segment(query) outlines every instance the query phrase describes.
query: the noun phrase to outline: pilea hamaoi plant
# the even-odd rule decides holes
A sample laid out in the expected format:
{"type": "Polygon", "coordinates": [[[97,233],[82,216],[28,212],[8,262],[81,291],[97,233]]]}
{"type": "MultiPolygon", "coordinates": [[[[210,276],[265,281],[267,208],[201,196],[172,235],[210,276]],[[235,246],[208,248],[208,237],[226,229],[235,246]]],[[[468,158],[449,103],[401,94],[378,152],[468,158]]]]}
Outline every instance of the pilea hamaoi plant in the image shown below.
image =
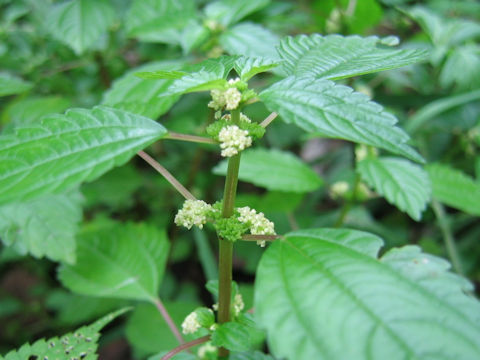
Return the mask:
{"type": "MultiPolygon", "coordinates": [[[[157,101],[173,104],[181,94],[210,91],[211,99],[205,103],[213,115],[201,133],[187,134],[170,131],[152,119],[126,110],[103,105],[88,109],[70,109],[63,115],[46,116],[39,122],[10,129],[0,137],[0,197],[2,217],[11,225],[4,242],[20,251],[61,262],[57,276],[64,286],[77,294],[151,303],[159,310],[179,345],[151,359],[326,359],[330,360],[417,359],[425,360],[454,359],[472,360],[480,358],[480,304],[470,293],[472,284],[449,270],[449,262],[422,252],[418,246],[396,247],[379,256],[383,240],[370,233],[342,228],[349,205],[329,227],[301,229],[281,234],[276,232],[274,222],[252,206],[236,206],[237,183],[239,179],[280,191],[309,192],[323,184],[319,176],[292,154],[256,146],[275,119],[296,125],[312,137],[332,138],[355,142],[356,175],[353,185],[342,181],[331,187],[332,196],[345,196],[358,200],[371,195],[371,189],[417,221],[432,196],[429,177],[422,167],[425,159],[409,145],[409,135],[396,125],[398,119],[364,94],[353,90],[343,79],[409,65],[426,60],[427,54],[421,50],[398,48],[395,38],[303,35],[281,39],[276,57],[223,56],[188,65],[173,62],[135,75],[166,86],[157,101]],[[30,212],[41,215],[45,208],[55,209],[55,217],[37,221],[61,223],[80,216],[71,204],[81,202],[78,185],[92,181],[137,154],[153,167],[186,199],[174,217],[175,224],[188,229],[210,227],[218,233],[218,279],[205,284],[216,300],[207,307],[192,308],[181,314],[180,328],[158,295],[170,247],[164,230],[151,224],[95,223],[82,229],[68,246],[57,246],[57,238],[44,229],[42,246],[20,241],[15,226],[30,212]],[[213,171],[225,175],[223,196],[212,204],[197,198],[159,162],[142,150],[151,144],[169,140],[196,142],[201,146],[217,147],[223,160],[213,171]],[[235,245],[241,242],[265,248],[256,275],[253,307],[246,307],[239,288],[232,278],[232,262],[235,245]],[[248,117],[248,109],[261,102],[272,114],[263,120],[248,117]],[[267,72],[274,73],[263,82],[250,81],[255,75],[267,72]]],[[[60,338],[41,340],[8,353],[3,359],[94,359],[99,329],[119,313],[114,313],[96,323],[60,338]]]]}

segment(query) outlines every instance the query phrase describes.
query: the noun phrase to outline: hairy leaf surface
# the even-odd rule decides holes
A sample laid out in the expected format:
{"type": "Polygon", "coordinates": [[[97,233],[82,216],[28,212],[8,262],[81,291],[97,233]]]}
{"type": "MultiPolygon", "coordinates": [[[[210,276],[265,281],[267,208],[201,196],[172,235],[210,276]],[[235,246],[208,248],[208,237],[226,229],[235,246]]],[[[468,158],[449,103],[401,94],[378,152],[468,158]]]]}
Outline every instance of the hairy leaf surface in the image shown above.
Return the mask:
{"type": "Polygon", "coordinates": [[[115,166],[123,164],[139,150],[165,135],[167,131],[163,126],[147,118],[119,110],[106,107],[97,107],[92,110],[74,109],[67,111],[65,115],[51,115],[34,124],[16,128],[15,134],[8,134],[0,137],[0,203],[17,200],[52,192],[60,192],[74,187],[84,181],[91,181],[115,166]]]}
{"type": "Polygon", "coordinates": [[[164,96],[164,94],[172,84],[172,80],[162,79],[154,81],[136,76],[138,72],[150,73],[151,72],[171,70],[173,68],[179,68],[184,63],[179,61],[162,61],[144,65],[131,70],[114,82],[112,86],[104,95],[103,104],[145,116],[154,119],[167,112],[179,98],[178,96],[164,96]]]}
{"type": "Polygon", "coordinates": [[[20,254],[30,254],[37,258],[46,257],[54,261],[60,261],[70,263],[75,262],[75,236],[78,225],[82,218],[82,210],[81,206],[82,200],[81,194],[77,192],[56,195],[48,194],[22,202],[16,202],[0,206],[0,236],[5,245],[13,247],[20,254]]]}
{"type": "Polygon", "coordinates": [[[433,193],[433,197],[444,204],[474,215],[480,216],[480,183],[476,181],[464,173],[447,165],[441,164],[429,164],[426,168],[431,180],[433,193]]]}
{"type": "Polygon", "coordinates": [[[260,263],[256,279],[255,312],[259,321],[267,330],[269,346],[275,357],[299,360],[316,359],[334,360],[413,359],[423,360],[474,359],[480,357],[480,303],[466,292],[474,288],[467,280],[447,271],[450,265],[444,260],[422,253],[417,246],[407,246],[389,251],[378,260],[377,255],[383,240],[371,234],[347,229],[312,229],[294,232],[286,235],[285,239],[274,243],[264,255],[260,263]]]}
{"type": "Polygon", "coordinates": [[[136,75],[147,79],[173,79],[173,82],[164,95],[168,96],[193,92],[224,88],[227,83],[226,79],[228,75],[233,68],[238,56],[223,56],[213,59],[208,59],[199,63],[185,66],[180,70],[167,71],[141,72],[136,75]]]}
{"type": "Polygon", "coordinates": [[[157,229],[156,227],[144,224],[130,224],[125,225],[115,224],[98,229],[87,230],[79,235],[77,239],[77,260],[75,265],[61,265],[58,275],[61,282],[72,291],[83,295],[154,301],[156,297],[165,268],[169,245],[165,231],[157,229]]]}
{"type": "Polygon", "coordinates": [[[408,214],[415,220],[420,220],[422,211],[425,209],[431,195],[431,186],[429,176],[421,167],[401,158],[386,157],[382,158],[368,158],[358,162],[357,169],[363,180],[377,192],[386,198],[389,202],[408,214]]]}
{"type": "Polygon", "coordinates": [[[115,19],[115,12],[109,1],[105,0],[70,0],[70,1],[54,5],[49,16],[46,20],[47,26],[51,34],[60,41],[69,46],[78,54],[82,53],[87,49],[94,47],[101,35],[106,32],[115,19]]]}
{"type": "Polygon", "coordinates": [[[294,37],[287,37],[282,39],[278,48],[281,58],[285,60],[283,67],[287,75],[308,76],[334,80],[396,68],[427,60],[427,55],[426,51],[415,49],[399,49],[380,45],[380,39],[375,36],[366,37],[352,36],[345,37],[338,35],[321,36],[317,34],[311,35],[301,35],[294,37]]]}
{"type": "Polygon", "coordinates": [[[256,57],[246,57],[242,56],[235,61],[234,68],[237,73],[243,81],[247,81],[254,76],[259,73],[265,72],[270,70],[278,66],[279,62],[268,59],[256,57]]]}
{"type": "Polygon", "coordinates": [[[59,338],[55,337],[47,340],[43,339],[36,341],[33,345],[25,344],[17,350],[10,352],[3,357],[0,356],[0,360],[50,359],[61,360],[81,359],[86,360],[95,360],[99,357],[96,353],[100,336],[100,330],[117,317],[129,309],[123,309],[105,316],[91,325],[82,327],[74,332],[66,334],[59,338]]]}
{"type": "MultiPolygon", "coordinates": [[[[250,149],[242,152],[239,174],[239,179],[272,190],[295,192],[299,193],[312,191],[318,189],[323,183],[320,177],[307,165],[291,153],[272,149],[271,150],[261,149],[250,149]]],[[[227,161],[223,161],[213,169],[214,174],[225,175],[227,171],[227,161]]]]}
{"type": "Polygon", "coordinates": [[[279,113],[285,122],[292,122],[307,131],[313,133],[318,133],[322,136],[334,138],[338,138],[382,148],[391,152],[405,156],[417,162],[423,162],[422,157],[406,143],[410,138],[403,130],[395,126],[397,119],[391,114],[384,111],[382,106],[372,101],[365,95],[354,91],[349,87],[336,84],[330,81],[311,78],[299,78],[291,76],[276,83],[260,93],[260,97],[265,103],[268,109],[279,113]]]}

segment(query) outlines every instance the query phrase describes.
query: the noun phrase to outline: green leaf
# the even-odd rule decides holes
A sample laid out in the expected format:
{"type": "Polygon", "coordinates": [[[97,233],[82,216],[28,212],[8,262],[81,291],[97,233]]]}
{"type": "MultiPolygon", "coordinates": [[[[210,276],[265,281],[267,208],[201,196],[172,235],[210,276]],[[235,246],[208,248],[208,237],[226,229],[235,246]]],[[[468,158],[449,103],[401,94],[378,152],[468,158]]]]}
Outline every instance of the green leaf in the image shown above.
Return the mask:
{"type": "Polygon", "coordinates": [[[54,5],[50,11],[49,17],[45,21],[51,35],[63,43],[69,46],[78,54],[95,47],[101,35],[105,33],[115,19],[115,11],[108,0],[73,0],[54,5]]]}
{"type": "Polygon", "coordinates": [[[128,301],[110,298],[100,298],[77,295],[65,290],[61,290],[60,288],[49,292],[45,302],[48,310],[55,312],[55,324],[62,326],[66,326],[70,327],[97,319],[104,314],[126,306],[128,305],[128,301]]]}
{"type": "Polygon", "coordinates": [[[287,234],[284,240],[274,242],[266,251],[260,263],[255,284],[255,313],[260,324],[267,329],[269,348],[275,357],[291,359],[365,360],[378,359],[420,359],[424,360],[453,359],[475,359],[480,357],[480,316],[480,303],[468,293],[474,288],[467,280],[447,271],[449,264],[444,260],[422,253],[416,245],[388,251],[381,259],[376,258],[382,243],[381,239],[371,234],[347,229],[310,229],[287,234]]]}
{"type": "Polygon", "coordinates": [[[210,35],[210,30],[203,24],[199,21],[195,19],[190,19],[183,29],[181,35],[180,40],[180,44],[185,55],[196,49],[200,47],[203,43],[209,39],[210,35]]]}
{"type": "Polygon", "coordinates": [[[232,69],[235,69],[244,81],[248,80],[256,74],[267,71],[277,66],[280,62],[256,57],[232,56],[223,56],[215,59],[209,59],[197,64],[183,66],[182,70],[168,70],[146,71],[136,73],[135,75],[143,79],[161,79],[178,80],[173,83],[169,90],[169,93],[201,91],[202,88],[209,89],[210,84],[219,84],[213,88],[217,87],[221,88],[226,84],[225,80],[232,69]]]}
{"type": "Polygon", "coordinates": [[[213,333],[211,339],[213,346],[224,347],[232,351],[244,351],[249,350],[252,344],[251,343],[249,327],[239,323],[233,322],[228,322],[220,325],[213,333]]]}
{"type": "Polygon", "coordinates": [[[435,199],[445,204],[470,214],[480,216],[480,183],[462,172],[443,164],[429,164],[426,168],[432,184],[432,194],[435,199]]]}
{"type": "Polygon", "coordinates": [[[126,312],[129,309],[121,309],[102,318],[90,325],[82,327],[74,332],[66,334],[59,338],[55,337],[47,340],[43,339],[36,341],[33,345],[25,344],[17,350],[11,351],[3,357],[0,356],[0,360],[52,359],[59,360],[70,360],[74,359],[95,360],[99,357],[96,353],[100,336],[100,330],[117,317],[126,312]]]}
{"type": "Polygon", "coordinates": [[[126,24],[128,35],[140,39],[141,41],[177,44],[181,42],[181,30],[191,19],[195,18],[195,1],[191,0],[134,0],[130,9],[127,15],[126,24]]]}
{"type": "MultiPolygon", "coordinates": [[[[211,90],[212,89],[223,88],[227,83],[226,79],[229,73],[234,67],[235,61],[239,58],[236,56],[223,56],[213,59],[208,59],[197,64],[189,65],[184,68],[188,74],[173,81],[173,84],[168,89],[167,94],[182,94],[186,93],[211,90]]],[[[162,77],[167,75],[161,74],[162,77]]]]}
{"type": "Polygon", "coordinates": [[[278,60],[278,54],[275,47],[279,44],[279,37],[269,30],[260,25],[252,23],[240,23],[222,33],[219,38],[220,45],[231,55],[241,55],[255,57],[261,56],[261,57],[269,59],[278,60]]]}
{"type": "Polygon", "coordinates": [[[433,43],[438,46],[443,46],[447,47],[465,42],[466,41],[480,36],[480,24],[472,21],[455,18],[451,19],[443,18],[432,11],[422,6],[416,6],[406,12],[419,23],[423,29],[430,37],[433,43]]]}
{"type": "Polygon", "coordinates": [[[265,354],[259,351],[254,351],[250,352],[233,353],[230,355],[230,359],[233,360],[275,360],[272,356],[265,354]]]}
{"type": "Polygon", "coordinates": [[[58,276],[63,285],[72,291],[82,295],[151,301],[155,301],[165,268],[169,245],[165,231],[146,224],[129,224],[123,225],[118,223],[98,229],[87,230],[79,235],[77,239],[77,260],[75,265],[62,265],[59,269],[58,276]]]}
{"type": "Polygon", "coordinates": [[[309,35],[303,35],[283,38],[278,49],[281,58],[285,60],[282,67],[287,75],[306,76],[333,80],[393,69],[427,60],[427,52],[417,49],[398,49],[381,45],[381,39],[375,36],[366,37],[352,36],[345,37],[338,35],[321,36],[317,34],[309,35]]]}
{"type": "Polygon", "coordinates": [[[278,66],[279,62],[263,58],[253,57],[246,57],[242,56],[235,61],[234,68],[237,73],[240,77],[242,81],[247,81],[254,76],[259,73],[265,72],[270,70],[278,66]]]}
{"type": "Polygon", "coordinates": [[[23,93],[32,88],[32,84],[21,79],[15,76],[13,76],[7,73],[0,73],[0,97],[5,96],[19,94],[23,93]]]}
{"type": "Polygon", "coordinates": [[[67,111],[65,115],[57,115],[47,116],[34,125],[15,128],[16,134],[8,134],[0,137],[0,204],[14,200],[21,200],[46,193],[59,192],[73,188],[82,182],[93,180],[115,166],[123,164],[139,150],[156,140],[164,136],[167,132],[163,126],[147,118],[119,110],[106,107],[97,107],[92,110],[74,109],[67,111]]]}
{"type": "MultiPolygon", "coordinates": [[[[152,304],[142,304],[137,306],[131,317],[130,317],[126,326],[126,336],[128,340],[134,347],[150,354],[162,351],[167,351],[179,345],[177,339],[175,338],[167,324],[157,309],[152,304]]],[[[166,303],[165,307],[179,329],[186,316],[194,310],[199,305],[194,303],[189,303],[178,301],[174,303],[166,303]]],[[[184,338],[190,338],[193,336],[189,335],[184,338]]]]}
{"type": "Polygon", "coordinates": [[[178,100],[179,96],[166,96],[164,94],[171,85],[173,77],[165,78],[168,80],[144,80],[152,78],[146,77],[139,78],[136,74],[150,74],[159,72],[164,73],[179,73],[176,71],[168,71],[165,69],[180,68],[184,63],[180,61],[162,61],[143,65],[137,68],[132,69],[114,82],[112,86],[104,95],[103,104],[131,112],[154,119],[166,113],[178,100]]]}
{"type": "Polygon", "coordinates": [[[188,75],[188,73],[183,71],[169,70],[157,70],[155,71],[151,71],[137,72],[136,71],[135,76],[143,79],[159,79],[174,80],[179,79],[187,75],[188,75]]]}
{"type": "Polygon", "coordinates": [[[349,87],[336,84],[330,81],[311,78],[298,78],[291,76],[262,91],[259,95],[269,110],[278,112],[284,121],[294,123],[305,130],[312,133],[318,133],[322,136],[342,139],[365,144],[385,149],[391,152],[405,156],[417,162],[423,162],[422,157],[406,143],[410,138],[404,131],[395,126],[397,119],[392,115],[384,111],[380,105],[369,100],[367,96],[361,93],[355,92],[349,87]]]}
{"type": "Polygon", "coordinates": [[[77,191],[68,194],[46,195],[22,202],[16,202],[0,206],[0,236],[5,245],[14,247],[17,252],[21,254],[28,253],[37,258],[46,257],[54,261],[60,261],[70,263],[75,262],[75,237],[78,223],[82,220],[81,195],[77,191]]]}
{"type": "Polygon", "coordinates": [[[389,202],[408,214],[415,220],[419,221],[422,213],[430,199],[431,193],[431,185],[428,175],[421,167],[401,158],[385,157],[383,158],[367,158],[361,161],[357,165],[357,170],[360,174],[363,180],[369,185],[378,193],[386,198],[389,202]]]}
{"type": "MultiPolygon", "coordinates": [[[[291,153],[273,149],[269,150],[263,149],[250,149],[242,152],[242,156],[240,164],[239,179],[272,190],[295,192],[299,193],[312,191],[318,189],[323,183],[322,179],[307,165],[291,153]]],[[[227,168],[227,161],[225,160],[218,164],[212,171],[218,175],[225,175],[227,168]]]]}
{"type": "Polygon", "coordinates": [[[45,97],[34,97],[22,99],[13,102],[7,106],[2,115],[2,120],[1,122],[15,125],[17,126],[31,124],[37,122],[41,117],[55,113],[62,113],[69,107],[71,103],[68,99],[58,96],[47,96],[45,97]]]}
{"type": "Polygon", "coordinates": [[[473,91],[443,98],[430,102],[419,110],[412,116],[408,120],[405,125],[406,130],[410,133],[412,133],[416,131],[426,123],[441,114],[451,109],[480,99],[480,89],[473,91]]]}
{"type": "Polygon", "coordinates": [[[89,208],[100,205],[105,205],[109,208],[114,211],[134,206],[135,202],[134,194],[143,184],[143,180],[142,176],[136,168],[130,162],[122,166],[114,169],[108,172],[100,178],[90,183],[83,184],[81,188],[82,193],[86,199],[84,207],[89,208]]]}
{"type": "Polygon", "coordinates": [[[447,87],[456,84],[461,89],[477,89],[480,85],[480,46],[471,44],[467,44],[457,48],[450,54],[445,63],[440,74],[440,82],[442,86],[447,87]]]}
{"type": "Polygon", "coordinates": [[[236,23],[247,16],[264,8],[270,3],[270,0],[222,0],[220,1],[212,2],[205,7],[205,14],[209,20],[214,20],[226,27],[229,25],[236,23]]]}

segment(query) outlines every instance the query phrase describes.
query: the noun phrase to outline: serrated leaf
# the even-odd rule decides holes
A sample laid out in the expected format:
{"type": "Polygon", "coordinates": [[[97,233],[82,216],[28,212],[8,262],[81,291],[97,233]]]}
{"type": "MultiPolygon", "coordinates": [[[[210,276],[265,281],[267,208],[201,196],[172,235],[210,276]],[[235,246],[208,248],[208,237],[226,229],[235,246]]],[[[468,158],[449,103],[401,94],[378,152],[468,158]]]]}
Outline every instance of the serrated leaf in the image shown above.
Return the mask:
{"type": "Polygon", "coordinates": [[[369,185],[378,193],[386,198],[389,202],[408,214],[415,220],[419,221],[422,213],[430,199],[431,193],[431,186],[429,176],[421,167],[401,158],[386,157],[382,158],[367,158],[357,163],[357,170],[360,174],[363,180],[369,185]]]}
{"type": "Polygon", "coordinates": [[[82,295],[151,301],[155,301],[163,275],[167,257],[169,245],[165,231],[147,224],[128,224],[124,225],[117,223],[110,226],[83,232],[77,238],[77,260],[75,265],[62,265],[59,269],[58,276],[63,285],[72,291],[82,295]]]}
{"type": "Polygon", "coordinates": [[[381,39],[375,36],[366,37],[352,36],[345,37],[338,35],[322,36],[318,34],[304,35],[283,38],[280,42],[278,49],[281,58],[286,61],[282,65],[287,75],[306,76],[334,80],[392,69],[427,60],[427,52],[417,49],[398,49],[380,45],[381,39]]]}
{"type": "Polygon", "coordinates": [[[241,76],[242,80],[247,81],[256,74],[267,71],[277,66],[279,62],[268,59],[256,57],[232,56],[223,56],[216,59],[209,59],[200,63],[191,65],[186,65],[180,70],[169,70],[146,71],[136,73],[135,75],[143,79],[162,79],[179,80],[174,82],[169,91],[173,93],[182,92],[202,91],[200,89],[204,88],[208,90],[211,84],[219,84],[211,88],[222,88],[226,83],[225,79],[233,68],[241,76]]]}
{"type": "MultiPolygon", "coordinates": [[[[234,67],[235,61],[239,58],[236,56],[223,56],[213,59],[208,59],[196,64],[185,66],[184,69],[188,74],[173,81],[166,94],[181,94],[200,91],[205,91],[213,89],[222,89],[227,83],[226,79],[229,73],[234,67]]],[[[162,76],[166,76],[163,73],[162,76]]]]}
{"type": "MultiPolygon", "coordinates": [[[[312,191],[318,189],[323,183],[322,179],[307,165],[291,153],[273,149],[268,150],[264,149],[250,149],[242,152],[239,174],[239,179],[272,190],[295,192],[299,193],[312,191]]],[[[227,168],[227,161],[222,161],[212,171],[218,175],[225,175],[227,168]]]]}
{"type": "Polygon", "coordinates": [[[480,357],[480,303],[466,292],[474,289],[467,280],[447,271],[449,266],[446,261],[423,253],[414,245],[388,251],[380,260],[376,257],[382,243],[381,239],[371,234],[347,229],[310,229],[287,234],[284,241],[276,241],[264,254],[256,276],[255,313],[260,324],[267,329],[269,347],[273,355],[280,358],[329,360],[414,359],[430,360],[447,359],[474,359],[480,357]]]}
{"type": "Polygon", "coordinates": [[[392,115],[384,111],[380,105],[372,101],[365,95],[354,91],[349,87],[336,84],[330,81],[311,78],[299,78],[291,76],[276,83],[259,94],[260,97],[270,111],[278,112],[283,120],[287,122],[292,122],[310,133],[318,133],[322,136],[333,138],[337,138],[379,147],[391,152],[405,156],[417,162],[423,162],[423,158],[406,143],[410,138],[404,131],[395,126],[397,119],[392,115]]]}
{"type": "Polygon", "coordinates": [[[267,6],[270,2],[270,0],[221,0],[208,4],[205,8],[205,13],[208,19],[216,21],[226,27],[239,21],[250,14],[258,11],[267,6]]]}
{"type": "Polygon", "coordinates": [[[247,81],[254,76],[259,73],[266,72],[278,66],[279,62],[263,58],[253,57],[246,57],[242,56],[235,61],[234,68],[237,73],[242,81],[247,81]]]}
{"type": "Polygon", "coordinates": [[[279,60],[278,54],[276,48],[280,41],[277,35],[260,25],[252,23],[240,23],[222,33],[219,38],[220,45],[231,55],[241,55],[255,57],[260,56],[264,58],[275,60],[279,60]]]}
{"type": "Polygon", "coordinates": [[[97,107],[92,110],[74,109],[67,111],[65,115],[54,115],[45,117],[36,124],[16,128],[15,134],[8,134],[0,137],[0,204],[14,200],[18,201],[47,193],[58,193],[73,188],[82,182],[93,180],[115,166],[123,164],[138,151],[168,133],[163,126],[147,118],[119,110],[106,107],[97,107]]]}
{"type": "Polygon", "coordinates": [[[32,86],[32,84],[21,79],[15,76],[5,73],[0,73],[0,96],[6,96],[11,95],[20,94],[29,90],[32,86]]]}
{"type": "Polygon", "coordinates": [[[432,184],[432,194],[435,199],[447,205],[468,213],[475,215],[480,216],[480,183],[462,172],[444,164],[429,164],[426,168],[432,184]]]}
{"type": "Polygon", "coordinates": [[[73,359],[96,360],[98,357],[96,353],[100,336],[100,330],[117,317],[126,312],[129,309],[122,309],[105,316],[91,325],[82,327],[74,332],[66,334],[59,338],[55,337],[47,340],[43,339],[37,341],[33,344],[25,344],[17,350],[10,352],[3,357],[0,356],[0,360],[11,360],[42,359],[69,360],[73,359]]]}
{"type": "MultiPolygon", "coordinates": [[[[157,352],[170,350],[178,345],[178,341],[174,336],[164,319],[156,308],[150,304],[140,304],[135,310],[129,319],[125,330],[127,339],[134,347],[150,354],[157,352]]],[[[186,316],[196,308],[199,304],[178,301],[174,303],[165,303],[165,306],[178,328],[179,328],[186,316]]],[[[184,337],[187,338],[193,338],[192,334],[184,337]]]]}
{"type": "Polygon", "coordinates": [[[234,322],[228,322],[220,325],[213,333],[211,339],[213,346],[224,347],[232,351],[244,351],[249,350],[251,346],[251,342],[249,328],[242,324],[234,322]]]}
{"type": "Polygon", "coordinates": [[[128,34],[143,41],[179,44],[181,40],[181,30],[191,19],[195,18],[195,1],[191,0],[134,0],[127,15],[126,24],[128,34]]]}
{"type": "Polygon", "coordinates": [[[73,192],[68,194],[46,195],[22,202],[16,202],[0,206],[0,236],[5,245],[14,247],[19,254],[30,254],[37,258],[46,257],[54,261],[60,261],[70,263],[75,262],[75,236],[78,225],[82,218],[82,210],[81,206],[82,200],[81,193],[73,192]]]}
{"type": "Polygon", "coordinates": [[[100,36],[106,32],[115,19],[115,11],[108,0],[71,0],[53,6],[46,21],[47,27],[51,35],[66,45],[71,47],[77,54],[81,54],[86,50],[95,46],[100,36]]]}
{"type": "Polygon", "coordinates": [[[129,71],[124,75],[115,81],[112,86],[104,95],[103,104],[155,119],[167,112],[173,105],[178,100],[179,96],[165,96],[165,93],[172,84],[171,77],[164,80],[155,81],[146,79],[151,79],[146,77],[138,78],[137,73],[148,74],[160,72],[167,73],[177,73],[177,71],[168,71],[165,69],[180,68],[184,63],[180,61],[161,61],[140,66],[129,71]]]}

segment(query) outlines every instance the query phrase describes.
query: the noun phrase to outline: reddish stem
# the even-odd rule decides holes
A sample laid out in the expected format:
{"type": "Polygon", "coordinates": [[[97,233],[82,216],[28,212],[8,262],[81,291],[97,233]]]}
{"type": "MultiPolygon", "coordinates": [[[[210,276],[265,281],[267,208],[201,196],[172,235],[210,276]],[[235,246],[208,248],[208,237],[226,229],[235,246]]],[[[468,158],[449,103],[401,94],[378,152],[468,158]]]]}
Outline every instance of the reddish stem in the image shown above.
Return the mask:
{"type": "Polygon", "coordinates": [[[183,344],[173,349],[166,354],[160,359],[162,360],[166,360],[170,359],[177,354],[182,351],[188,349],[192,347],[206,342],[210,340],[210,335],[208,335],[183,344]]]}
{"type": "Polygon", "coordinates": [[[172,332],[180,344],[185,344],[185,342],[182,336],[176,326],[173,320],[170,316],[162,301],[158,298],[154,300],[154,303],[172,332]]]}

